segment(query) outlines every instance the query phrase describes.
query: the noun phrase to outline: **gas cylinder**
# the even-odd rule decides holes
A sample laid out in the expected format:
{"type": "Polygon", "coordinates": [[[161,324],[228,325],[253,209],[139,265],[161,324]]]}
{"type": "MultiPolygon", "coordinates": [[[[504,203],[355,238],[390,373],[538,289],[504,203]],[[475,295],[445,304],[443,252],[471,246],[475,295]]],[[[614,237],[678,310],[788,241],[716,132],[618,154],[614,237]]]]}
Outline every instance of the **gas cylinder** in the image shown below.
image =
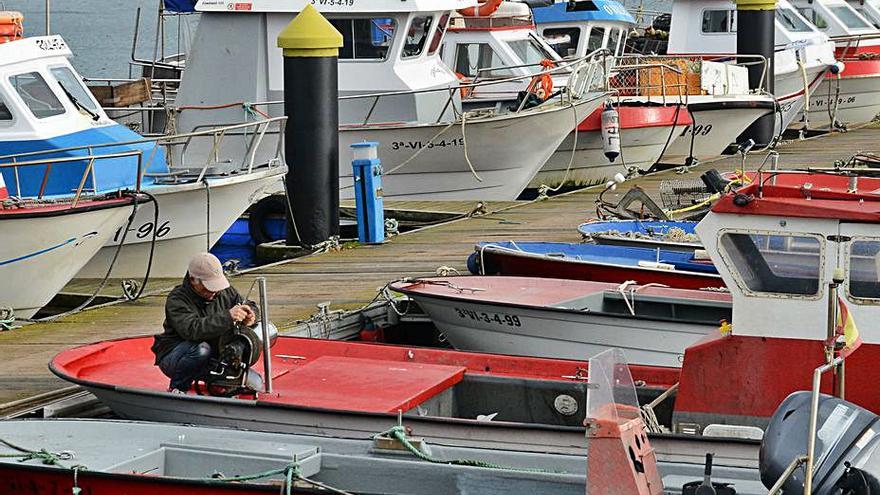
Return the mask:
{"type": "Polygon", "coordinates": [[[606,157],[613,163],[620,154],[620,132],[619,117],[618,113],[611,103],[607,102],[601,116],[601,130],[603,141],[603,150],[606,157]]]}

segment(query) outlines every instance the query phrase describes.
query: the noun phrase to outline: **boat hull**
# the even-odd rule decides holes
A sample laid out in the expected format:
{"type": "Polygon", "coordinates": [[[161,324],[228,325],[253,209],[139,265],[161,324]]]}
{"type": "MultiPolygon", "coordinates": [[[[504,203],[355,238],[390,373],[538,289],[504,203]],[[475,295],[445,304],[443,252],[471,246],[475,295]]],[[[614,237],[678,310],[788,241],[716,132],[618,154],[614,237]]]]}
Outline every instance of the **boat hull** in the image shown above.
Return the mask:
{"type": "Polygon", "coordinates": [[[535,255],[508,249],[499,250],[484,248],[481,255],[482,274],[489,275],[519,276],[594,281],[599,282],[622,283],[628,280],[633,280],[640,284],[661,284],[671,287],[689,289],[699,289],[725,286],[723,280],[716,274],[633,266],[626,266],[558,258],[550,256],[535,255]]]}
{"type": "MultiPolygon", "coordinates": [[[[518,113],[465,121],[463,135],[461,123],[367,126],[341,126],[339,142],[340,163],[350,163],[351,145],[365,140],[381,143],[378,153],[386,175],[382,177],[384,198],[400,200],[515,200],[563,141],[576,122],[580,122],[601,105],[603,95],[596,93],[573,105],[555,104],[547,108],[538,107],[518,113]]],[[[340,171],[340,198],[353,199],[354,192],[350,167],[344,165],[340,171]]]]}
{"type": "MultiPolygon", "coordinates": [[[[147,272],[154,229],[156,229],[156,240],[150,272],[150,278],[180,278],[186,271],[188,262],[193,254],[209,250],[250,205],[278,187],[286,168],[276,167],[238,176],[207,179],[208,188],[202,183],[162,186],[157,186],[147,189],[157,200],[159,207],[159,220],[155,223],[155,206],[151,203],[140,206],[112,270],[111,278],[127,278],[142,279],[147,272]],[[206,235],[208,221],[210,221],[210,233],[206,235]]],[[[102,278],[106,276],[122,236],[121,229],[116,231],[88,264],[79,271],[76,278],[102,278]]]]}
{"type": "Polygon", "coordinates": [[[132,210],[130,201],[121,201],[111,205],[62,210],[56,215],[41,216],[39,212],[42,208],[34,208],[34,215],[20,214],[0,214],[0,230],[4,233],[0,259],[0,277],[4,282],[0,291],[0,306],[10,306],[19,318],[29,318],[49,302],[125,223],[132,210]]]}
{"type": "Polygon", "coordinates": [[[691,121],[686,109],[676,106],[646,106],[619,106],[620,123],[621,156],[612,163],[604,154],[602,133],[599,122],[584,122],[576,133],[570,133],[530,183],[528,188],[537,188],[543,185],[551,187],[568,186],[590,186],[607,182],[617,173],[626,174],[631,167],[646,170],[656,163],[667,148],[691,121]]]}
{"type": "Polygon", "coordinates": [[[815,92],[811,93],[809,117],[810,126],[814,128],[828,127],[831,122],[829,115],[829,102],[831,106],[831,113],[838,122],[846,124],[859,124],[873,121],[880,111],[880,94],[877,90],[880,85],[880,61],[872,60],[863,61],[847,61],[845,71],[839,79],[835,76],[830,74],[822,80],[815,92]]]}
{"type": "Polygon", "coordinates": [[[661,162],[683,164],[691,156],[699,160],[705,160],[721,155],[728,146],[736,141],[737,137],[759,118],[772,112],[774,107],[772,99],[749,100],[732,97],[719,97],[715,100],[704,101],[699,97],[691,97],[688,107],[694,123],[678,134],[660,160],[661,162]]]}

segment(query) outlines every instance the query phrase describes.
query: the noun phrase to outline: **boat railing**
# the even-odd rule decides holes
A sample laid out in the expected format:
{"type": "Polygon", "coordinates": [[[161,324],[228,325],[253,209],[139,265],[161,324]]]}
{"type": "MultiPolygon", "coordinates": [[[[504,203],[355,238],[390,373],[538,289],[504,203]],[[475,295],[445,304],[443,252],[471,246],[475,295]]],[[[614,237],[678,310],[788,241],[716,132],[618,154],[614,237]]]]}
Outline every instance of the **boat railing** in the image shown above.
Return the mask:
{"type": "Polygon", "coordinates": [[[129,151],[109,153],[98,155],[91,153],[87,155],[37,159],[24,161],[18,161],[13,157],[10,161],[6,161],[9,157],[0,158],[0,172],[4,169],[13,169],[16,195],[20,196],[21,187],[20,176],[20,169],[40,166],[45,167],[42,176],[40,188],[36,197],[37,200],[45,200],[45,192],[50,176],[57,166],[77,166],[86,164],[72,198],[52,198],[56,199],[70,199],[71,208],[75,208],[83,196],[87,191],[85,186],[90,178],[95,185],[95,177],[94,166],[96,162],[103,160],[110,160],[124,158],[135,158],[137,165],[137,179],[134,190],[139,193],[141,189],[141,179],[144,167],[143,150],[133,150],[129,151]]]}
{"type": "MultiPolygon", "coordinates": [[[[33,159],[52,154],[85,152],[84,156],[71,157],[71,161],[82,161],[93,155],[96,158],[113,157],[120,158],[111,151],[105,154],[96,154],[100,150],[139,145],[153,145],[145,163],[152,163],[161,147],[168,151],[165,155],[170,169],[187,169],[170,174],[191,176],[186,158],[192,148],[196,148],[192,153],[201,153],[204,149],[194,144],[207,141],[209,147],[204,164],[198,166],[197,183],[207,177],[210,166],[224,161],[221,154],[230,137],[243,137],[244,153],[232,153],[236,156],[241,155],[241,161],[234,171],[250,173],[265,162],[257,163],[257,158],[265,155],[258,153],[268,136],[274,136],[275,142],[270,158],[266,159],[265,164],[270,168],[284,165],[284,136],[287,118],[282,116],[251,122],[240,123],[229,125],[204,125],[191,132],[119,142],[110,142],[63,148],[57,148],[0,156],[0,163],[10,162],[13,167],[23,159],[33,159]]],[[[143,163],[139,160],[138,179],[138,187],[146,174],[148,167],[143,167],[143,163]]],[[[63,160],[59,158],[47,160],[63,160]]]]}
{"type": "MultiPolygon", "coordinates": [[[[604,91],[605,81],[609,66],[602,61],[609,58],[607,49],[600,49],[584,57],[576,59],[556,62],[555,67],[544,67],[539,64],[529,64],[522,67],[542,67],[542,71],[523,75],[480,81],[463,82],[455,86],[417,90],[407,90],[340,96],[340,103],[364,101],[368,102],[363,118],[343,123],[343,125],[370,125],[374,114],[383,100],[415,95],[445,94],[445,101],[433,123],[441,123],[451,110],[457,120],[461,118],[462,112],[457,104],[464,94],[471,94],[481,88],[520,82],[528,85],[537,76],[544,74],[567,74],[570,82],[559,92],[561,100],[569,103],[584,96],[589,90],[604,91]]],[[[283,101],[250,102],[243,105],[251,108],[281,106],[283,101]]],[[[524,99],[514,113],[518,113],[526,109],[524,99]]]]}
{"type": "Polygon", "coordinates": [[[880,32],[874,33],[860,34],[851,34],[834,36],[828,37],[838,46],[843,43],[846,43],[839,51],[840,55],[837,58],[844,61],[849,60],[857,60],[865,58],[869,59],[880,58],[880,46],[876,46],[878,54],[872,53],[861,55],[856,52],[863,41],[880,40],[880,32]]]}
{"type": "MultiPolygon", "coordinates": [[[[723,63],[746,68],[757,66],[761,67],[761,76],[756,87],[749,90],[761,94],[766,93],[765,84],[767,80],[769,64],[767,58],[761,55],[711,54],[687,55],[648,55],[634,54],[621,57],[620,63],[627,65],[657,63],[678,66],[682,72],[681,77],[673,77],[672,84],[684,84],[688,94],[693,95],[708,94],[701,86],[702,79],[701,64],[705,61],[723,63]]],[[[731,94],[729,80],[726,79],[722,89],[724,95],[731,94]]],[[[729,79],[729,73],[724,76],[729,79]]]]}

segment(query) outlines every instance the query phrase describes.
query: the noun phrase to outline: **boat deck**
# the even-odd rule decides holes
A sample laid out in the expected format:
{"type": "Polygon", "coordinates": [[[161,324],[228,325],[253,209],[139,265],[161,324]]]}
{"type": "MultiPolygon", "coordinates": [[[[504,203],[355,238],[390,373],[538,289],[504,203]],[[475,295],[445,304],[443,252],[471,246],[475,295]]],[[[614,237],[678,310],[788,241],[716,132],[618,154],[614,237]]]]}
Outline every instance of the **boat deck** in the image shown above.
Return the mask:
{"type": "MultiPolygon", "coordinates": [[[[331,302],[331,309],[356,309],[372,301],[379,288],[397,278],[436,275],[439,267],[450,267],[465,274],[465,261],[475,242],[517,240],[575,242],[580,240],[577,225],[595,216],[594,201],[599,190],[593,189],[561,195],[545,201],[485,203],[486,214],[469,216],[394,237],[384,244],[351,248],[283,262],[247,272],[233,279],[233,284],[246,295],[256,276],[266,276],[271,300],[271,319],[283,329],[288,329],[317,312],[319,303],[331,302]]],[[[57,352],[75,345],[113,338],[159,333],[163,319],[164,291],[174,286],[179,280],[161,279],[152,281],[146,291],[149,295],[135,302],[107,305],[47,323],[32,324],[12,331],[0,332],[0,404],[67,386],[48,371],[47,364],[57,352]]],[[[836,160],[845,160],[856,152],[876,149],[877,129],[864,129],[787,143],[780,147],[780,167],[829,166],[836,160]]],[[[680,175],[673,171],[630,181],[605,198],[615,202],[632,185],[638,184],[659,202],[659,184],[664,179],[697,179],[700,173],[711,167],[723,172],[740,167],[739,156],[716,161],[680,175]]],[[[419,205],[419,209],[461,214],[474,210],[458,202],[453,205],[419,205]]],[[[67,288],[68,292],[91,293],[97,286],[96,282],[76,281],[67,288]]],[[[121,294],[118,281],[112,281],[104,292],[111,295],[121,294]]],[[[755,155],[746,166],[757,166],[764,157],[755,155]]]]}

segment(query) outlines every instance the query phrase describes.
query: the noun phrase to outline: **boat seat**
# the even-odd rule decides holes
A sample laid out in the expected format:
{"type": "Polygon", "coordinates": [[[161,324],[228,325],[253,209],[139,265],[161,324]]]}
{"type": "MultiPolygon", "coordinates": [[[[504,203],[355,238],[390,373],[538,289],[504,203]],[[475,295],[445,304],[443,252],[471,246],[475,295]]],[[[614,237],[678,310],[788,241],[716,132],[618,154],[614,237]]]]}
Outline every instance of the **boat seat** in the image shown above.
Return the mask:
{"type": "Polygon", "coordinates": [[[321,356],[280,376],[272,382],[276,394],[263,396],[259,401],[328,409],[344,409],[354,411],[378,413],[389,413],[406,412],[412,409],[462,381],[466,367],[411,362],[368,359],[339,356],[321,356]]]}

